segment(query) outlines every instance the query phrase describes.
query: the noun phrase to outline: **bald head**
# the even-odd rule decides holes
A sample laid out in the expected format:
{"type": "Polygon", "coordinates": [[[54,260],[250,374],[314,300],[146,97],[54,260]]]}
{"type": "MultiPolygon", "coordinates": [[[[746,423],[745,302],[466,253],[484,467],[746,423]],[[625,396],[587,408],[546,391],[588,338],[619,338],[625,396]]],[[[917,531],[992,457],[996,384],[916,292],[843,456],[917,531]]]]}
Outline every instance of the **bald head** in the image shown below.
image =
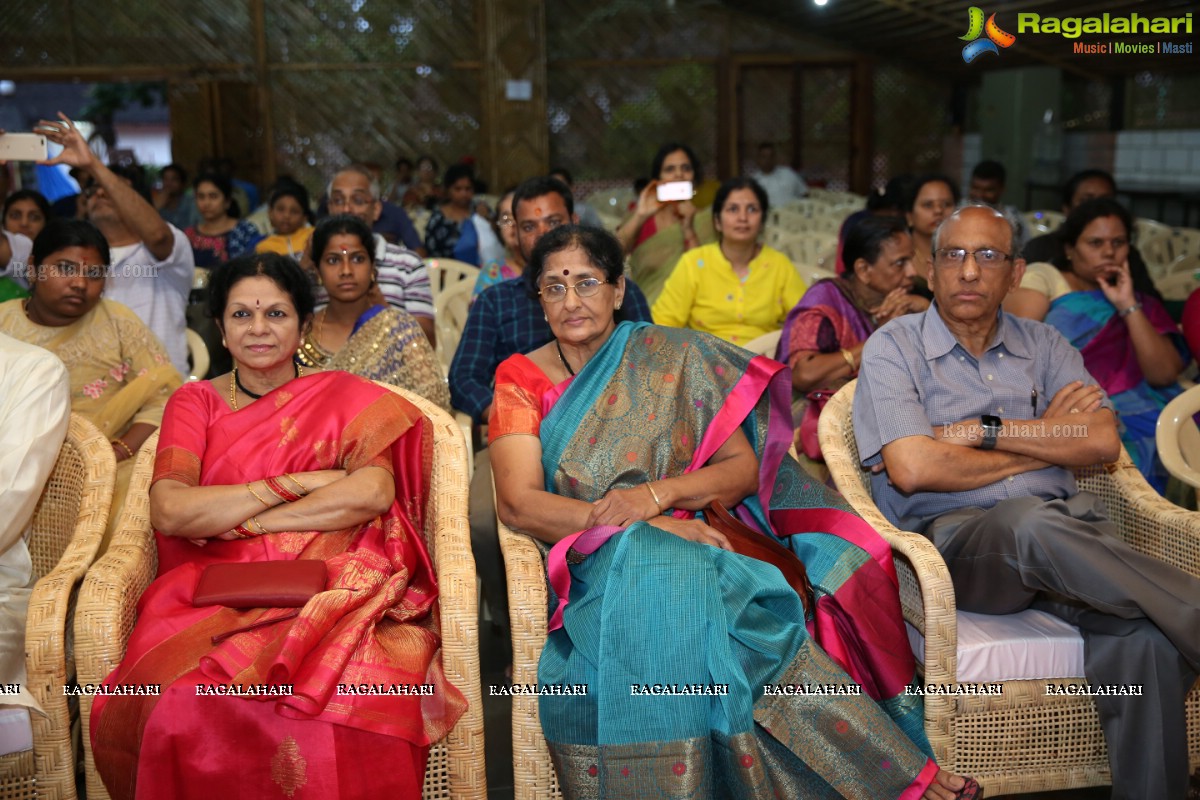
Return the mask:
{"type": "Polygon", "coordinates": [[[1017,256],[1016,247],[1015,232],[1012,225],[1004,214],[990,206],[981,204],[970,204],[956,210],[938,225],[932,237],[932,251],[935,252],[939,249],[944,230],[953,223],[966,219],[976,219],[980,220],[989,219],[999,220],[1007,229],[1007,238],[1009,243],[1004,252],[1013,256],[1017,256]]]}

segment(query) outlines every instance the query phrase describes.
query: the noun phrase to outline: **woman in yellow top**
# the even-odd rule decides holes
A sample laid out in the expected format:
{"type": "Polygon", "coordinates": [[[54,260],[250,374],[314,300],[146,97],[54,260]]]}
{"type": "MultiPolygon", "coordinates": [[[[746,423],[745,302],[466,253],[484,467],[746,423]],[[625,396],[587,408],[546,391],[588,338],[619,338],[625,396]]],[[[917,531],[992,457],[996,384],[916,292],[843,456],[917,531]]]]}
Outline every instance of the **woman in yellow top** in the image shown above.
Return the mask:
{"type": "Polygon", "coordinates": [[[54,220],[47,224],[34,242],[28,272],[32,293],[28,299],[16,299],[0,304],[0,332],[55,353],[67,367],[71,382],[71,410],[90,420],[111,442],[118,469],[108,530],[113,531],[132,470],[134,453],[160,425],[167,398],[183,382],[157,337],[131,310],[117,302],[101,298],[110,261],[109,247],[103,235],[90,223],[77,220],[54,220]]]}
{"type": "Polygon", "coordinates": [[[274,234],[260,241],[256,246],[255,253],[272,252],[299,260],[304,252],[313,230],[310,219],[311,213],[307,190],[300,184],[281,181],[271,195],[268,208],[268,215],[274,234]]]}
{"type": "Polygon", "coordinates": [[[724,182],[717,192],[713,206],[713,220],[719,241],[689,250],[679,260],[652,308],[654,323],[661,325],[690,328],[710,333],[735,344],[744,345],[763,334],[780,329],[789,311],[802,298],[807,286],[787,256],[759,242],[768,210],[767,192],[755,181],[748,178],[734,178],[724,182]]]}

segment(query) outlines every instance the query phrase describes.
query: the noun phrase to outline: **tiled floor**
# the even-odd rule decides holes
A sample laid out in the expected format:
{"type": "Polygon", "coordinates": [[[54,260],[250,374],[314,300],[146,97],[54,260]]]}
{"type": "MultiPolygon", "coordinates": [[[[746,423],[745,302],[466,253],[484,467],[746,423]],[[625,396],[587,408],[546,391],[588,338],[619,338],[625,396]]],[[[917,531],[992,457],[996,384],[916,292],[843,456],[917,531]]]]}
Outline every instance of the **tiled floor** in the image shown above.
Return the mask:
{"type": "Polygon", "coordinates": [[[488,622],[481,620],[479,628],[480,634],[480,658],[485,728],[485,746],[489,800],[513,800],[513,791],[511,717],[511,697],[489,697],[488,686],[510,683],[504,672],[511,662],[511,645],[506,628],[502,630],[488,622]]]}

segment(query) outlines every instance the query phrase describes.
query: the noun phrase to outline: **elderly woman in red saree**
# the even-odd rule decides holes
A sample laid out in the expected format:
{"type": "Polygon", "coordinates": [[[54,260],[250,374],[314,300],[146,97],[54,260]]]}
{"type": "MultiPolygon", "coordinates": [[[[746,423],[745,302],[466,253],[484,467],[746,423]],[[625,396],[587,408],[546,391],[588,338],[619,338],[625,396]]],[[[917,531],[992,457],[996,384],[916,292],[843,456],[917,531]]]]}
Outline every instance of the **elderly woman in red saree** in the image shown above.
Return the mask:
{"type": "Polygon", "coordinates": [[[422,533],[432,441],[428,423],[417,409],[390,391],[344,372],[302,374],[292,359],[314,306],[310,285],[295,262],[275,254],[261,254],[232,261],[216,274],[210,302],[235,363],[233,373],[184,387],[171,398],[163,420],[151,494],[151,521],[156,528],[160,573],[140,600],[139,617],[124,659],[106,685],[161,684],[161,696],[97,696],[91,734],[97,767],[113,798],[307,798],[420,797],[429,745],[448,732],[465,708],[465,700],[443,675],[435,615],[436,583],[422,533]],[[294,561],[323,561],[327,575],[324,589],[298,608],[193,606],[200,575],[214,565],[294,561]],[[347,694],[343,687],[367,684],[387,692],[347,694]]]}
{"type": "Polygon", "coordinates": [[[613,321],[623,299],[622,254],[616,238],[598,229],[564,225],[542,237],[525,276],[538,295],[556,339],[527,355],[514,355],[499,367],[489,432],[499,516],[509,525],[554,546],[547,561],[554,600],[551,628],[539,665],[540,684],[589,685],[586,697],[541,695],[539,715],[566,797],[945,798],[977,796],[978,785],[938,769],[927,754],[920,699],[904,691],[914,679],[914,664],[901,621],[896,576],[887,547],[869,527],[789,459],[788,383],[784,366],[700,332],[613,321]],[[817,597],[807,625],[801,598],[774,565],[732,552],[729,539],[695,515],[715,500],[727,506],[747,524],[794,552],[805,563],[817,597]]]}
{"type": "Polygon", "coordinates": [[[785,318],[776,358],[791,367],[793,395],[792,411],[796,451],[805,458],[804,468],[823,479],[828,477],[817,438],[817,421],[826,402],[834,393],[857,375],[863,347],[870,334],[894,317],[927,309],[930,301],[911,292],[915,275],[913,241],[902,219],[886,216],[866,216],[847,229],[843,251],[846,267],[842,275],[814,283],[785,318]]]}

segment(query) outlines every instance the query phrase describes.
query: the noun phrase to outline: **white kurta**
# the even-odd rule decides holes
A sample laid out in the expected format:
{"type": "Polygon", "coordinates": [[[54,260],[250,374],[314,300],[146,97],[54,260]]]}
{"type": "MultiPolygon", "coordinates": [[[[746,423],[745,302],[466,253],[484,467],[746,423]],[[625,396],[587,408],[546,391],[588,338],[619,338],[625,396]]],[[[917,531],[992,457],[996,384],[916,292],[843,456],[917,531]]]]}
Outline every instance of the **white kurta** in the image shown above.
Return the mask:
{"type": "MultiPolygon", "coordinates": [[[[34,580],[31,558],[27,545],[33,512],[65,438],[70,412],[68,372],[60,360],[48,351],[0,334],[0,684],[21,686],[18,694],[0,693],[0,712],[12,711],[8,706],[20,706],[40,710],[35,698],[25,689],[25,666],[24,643],[27,608],[34,580]]],[[[1,733],[13,733],[10,725],[5,724],[1,733]]],[[[0,742],[0,752],[6,751],[0,742]]]]}

